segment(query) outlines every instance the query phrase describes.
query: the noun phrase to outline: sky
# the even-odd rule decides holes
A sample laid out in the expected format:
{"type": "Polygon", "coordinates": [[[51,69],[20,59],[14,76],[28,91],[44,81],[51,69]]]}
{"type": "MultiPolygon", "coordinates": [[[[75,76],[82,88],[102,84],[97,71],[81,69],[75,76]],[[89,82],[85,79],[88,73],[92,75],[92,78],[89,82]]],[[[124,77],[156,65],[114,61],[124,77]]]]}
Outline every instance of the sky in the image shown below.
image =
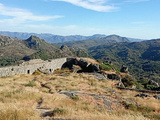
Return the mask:
{"type": "Polygon", "coordinates": [[[0,0],[0,31],[22,32],[43,33],[49,33],[57,35],[83,35],[87,36],[95,34],[101,34],[110,35],[114,34],[119,35],[125,37],[137,38],[142,39],[153,39],[160,38],[160,0],[0,0]]]}

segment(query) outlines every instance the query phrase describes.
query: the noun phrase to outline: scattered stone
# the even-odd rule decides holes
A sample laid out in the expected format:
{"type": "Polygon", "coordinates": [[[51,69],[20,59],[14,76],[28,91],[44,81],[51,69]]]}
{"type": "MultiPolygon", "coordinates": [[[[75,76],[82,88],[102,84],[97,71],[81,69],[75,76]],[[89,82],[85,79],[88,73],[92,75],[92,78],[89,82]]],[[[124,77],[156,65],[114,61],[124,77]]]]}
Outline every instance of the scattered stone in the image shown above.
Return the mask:
{"type": "Polygon", "coordinates": [[[44,113],[40,115],[43,117],[53,117],[54,116],[54,112],[52,111],[46,111],[48,112],[44,112],[44,113]]]}
{"type": "Polygon", "coordinates": [[[152,96],[156,99],[160,100],[160,96],[156,95],[152,96]]]}
{"type": "Polygon", "coordinates": [[[102,88],[108,91],[108,92],[117,93],[116,91],[107,87],[102,88]]]}
{"type": "Polygon", "coordinates": [[[141,98],[147,97],[151,97],[149,95],[144,93],[139,93],[141,94],[138,94],[134,97],[143,97],[141,98]]]}
{"type": "Polygon", "coordinates": [[[58,91],[59,94],[64,94],[69,97],[71,98],[72,97],[77,95],[80,91],[75,91],[77,90],[73,91],[58,91]]]}
{"type": "Polygon", "coordinates": [[[104,103],[107,109],[108,110],[112,110],[111,105],[112,101],[108,99],[105,99],[104,97],[104,103]]]}
{"type": "Polygon", "coordinates": [[[98,72],[100,73],[96,72],[91,72],[93,73],[89,73],[89,75],[94,75],[95,78],[99,80],[107,80],[107,75],[103,73],[98,72]]]}

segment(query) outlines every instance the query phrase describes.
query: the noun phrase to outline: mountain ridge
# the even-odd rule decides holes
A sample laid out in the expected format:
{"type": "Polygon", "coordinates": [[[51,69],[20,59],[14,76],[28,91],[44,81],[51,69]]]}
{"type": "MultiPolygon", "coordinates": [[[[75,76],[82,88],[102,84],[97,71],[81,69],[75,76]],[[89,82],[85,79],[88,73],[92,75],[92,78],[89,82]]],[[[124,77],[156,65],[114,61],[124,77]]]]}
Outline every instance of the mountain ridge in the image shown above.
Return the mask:
{"type": "Polygon", "coordinates": [[[85,49],[95,46],[106,44],[117,42],[130,42],[126,37],[122,37],[117,35],[110,35],[102,38],[98,38],[90,39],[79,41],[70,41],[62,43],[57,44],[59,45],[63,45],[64,44],[70,47],[85,49]]]}
{"type": "Polygon", "coordinates": [[[160,76],[159,78],[160,68],[160,39],[153,39],[153,40],[138,42],[132,42],[114,43],[101,45],[89,48],[88,51],[89,51],[91,56],[96,59],[100,59],[104,61],[110,61],[118,67],[120,68],[123,64],[124,65],[128,66],[130,71],[137,79],[141,79],[142,78],[156,80],[154,81],[160,82],[160,76]]]}
{"type": "MultiPolygon", "coordinates": [[[[102,34],[95,34],[90,36],[76,35],[67,35],[69,36],[56,35],[49,33],[39,33],[41,34],[35,33],[19,32],[14,32],[4,31],[0,31],[0,35],[3,35],[12,37],[21,39],[25,40],[23,39],[27,39],[32,35],[36,36],[42,39],[45,39],[47,42],[52,43],[60,43],[70,41],[75,41],[84,40],[96,38],[103,38],[107,36],[108,35],[102,34]]],[[[127,39],[133,42],[138,41],[143,41],[143,39],[129,38],[127,36],[127,39]]]]}
{"type": "Polygon", "coordinates": [[[22,39],[24,40],[30,37],[31,35],[36,36],[42,39],[45,39],[47,42],[52,43],[59,43],[68,41],[72,41],[83,40],[91,38],[99,38],[107,36],[103,34],[96,34],[91,36],[75,35],[61,36],[63,35],[56,35],[48,33],[39,33],[41,34],[35,33],[19,32],[14,32],[4,31],[0,31],[0,35],[3,35],[12,37],[22,39]]]}
{"type": "Polygon", "coordinates": [[[64,57],[69,57],[84,56],[88,56],[88,54],[84,51],[81,50],[81,51],[70,48],[69,49],[66,45],[65,49],[61,49],[57,46],[53,44],[48,43],[44,40],[32,35],[28,39],[24,40],[19,40],[18,38],[14,38],[6,36],[0,35],[0,66],[4,66],[16,64],[17,61],[24,60],[37,59],[41,59],[45,60],[57,58],[64,57]]]}

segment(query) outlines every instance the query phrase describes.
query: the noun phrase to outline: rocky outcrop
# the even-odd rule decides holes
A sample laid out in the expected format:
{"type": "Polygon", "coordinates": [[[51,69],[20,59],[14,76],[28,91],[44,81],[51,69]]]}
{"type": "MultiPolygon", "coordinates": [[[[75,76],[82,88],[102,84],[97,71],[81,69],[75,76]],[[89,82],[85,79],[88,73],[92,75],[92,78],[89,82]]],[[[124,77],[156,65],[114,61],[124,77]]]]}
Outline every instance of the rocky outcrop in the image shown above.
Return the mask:
{"type": "Polygon", "coordinates": [[[63,67],[67,67],[72,70],[73,68],[74,70],[76,64],[78,66],[82,69],[76,72],[99,72],[100,71],[99,66],[98,64],[93,64],[83,59],[77,60],[79,59],[73,58],[75,59],[68,59],[68,60],[63,66],[63,67]]]}
{"type": "Polygon", "coordinates": [[[159,86],[159,84],[153,80],[149,80],[148,84],[151,85],[152,85],[158,88],[159,86]]]}
{"type": "Polygon", "coordinates": [[[127,73],[129,73],[128,69],[129,68],[124,65],[122,65],[120,72],[127,73]]]}
{"type": "Polygon", "coordinates": [[[109,74],[108,73],[107,78],[114,80],[120,80],[121,78],[119,75],[115,74],[109,74]]]}
{"type": "MultiPolygon", "coordinates": [[[[118,107],[120,105],[120,101],[116,100],[112,100],[112,99],[105,95],[90,94],[84,93],[82,92],[84,91],[60,91],[57,93],[62,94],[63,94],[67,96],[68,97],[72,98],[73,100],[74,96],[78,96],[76,97],[81,96],[85,96],[92,97],[96,100],[102,99],[103,101],[103,103],[106,109],[108,110],[112,110],[112,106],[113,104],[118,107]]],[[[97,107],[101,108],[101,105],[97,104],[97,107]]]]}
{"type": "Polygon", "coordinates": [[[94,75],[95,78],[99,80],[104,80],[108,79],[107,74],[106,74],[102,72],[91,72],[93,73],[89,73],[89,75],[94,75]]]}

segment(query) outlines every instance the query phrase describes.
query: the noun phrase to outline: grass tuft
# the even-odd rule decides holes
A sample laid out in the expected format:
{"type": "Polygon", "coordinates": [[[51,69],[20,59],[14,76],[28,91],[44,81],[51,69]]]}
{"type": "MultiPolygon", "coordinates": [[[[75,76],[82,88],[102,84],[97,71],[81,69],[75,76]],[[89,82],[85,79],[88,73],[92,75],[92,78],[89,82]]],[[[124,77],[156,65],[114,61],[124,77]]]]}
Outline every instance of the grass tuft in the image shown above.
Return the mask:
{"type": "Polygon", "coordinates": [[[36,86],[35,81],[29,81],[29,83],[24,86],[32,87],[36,86]]]}

